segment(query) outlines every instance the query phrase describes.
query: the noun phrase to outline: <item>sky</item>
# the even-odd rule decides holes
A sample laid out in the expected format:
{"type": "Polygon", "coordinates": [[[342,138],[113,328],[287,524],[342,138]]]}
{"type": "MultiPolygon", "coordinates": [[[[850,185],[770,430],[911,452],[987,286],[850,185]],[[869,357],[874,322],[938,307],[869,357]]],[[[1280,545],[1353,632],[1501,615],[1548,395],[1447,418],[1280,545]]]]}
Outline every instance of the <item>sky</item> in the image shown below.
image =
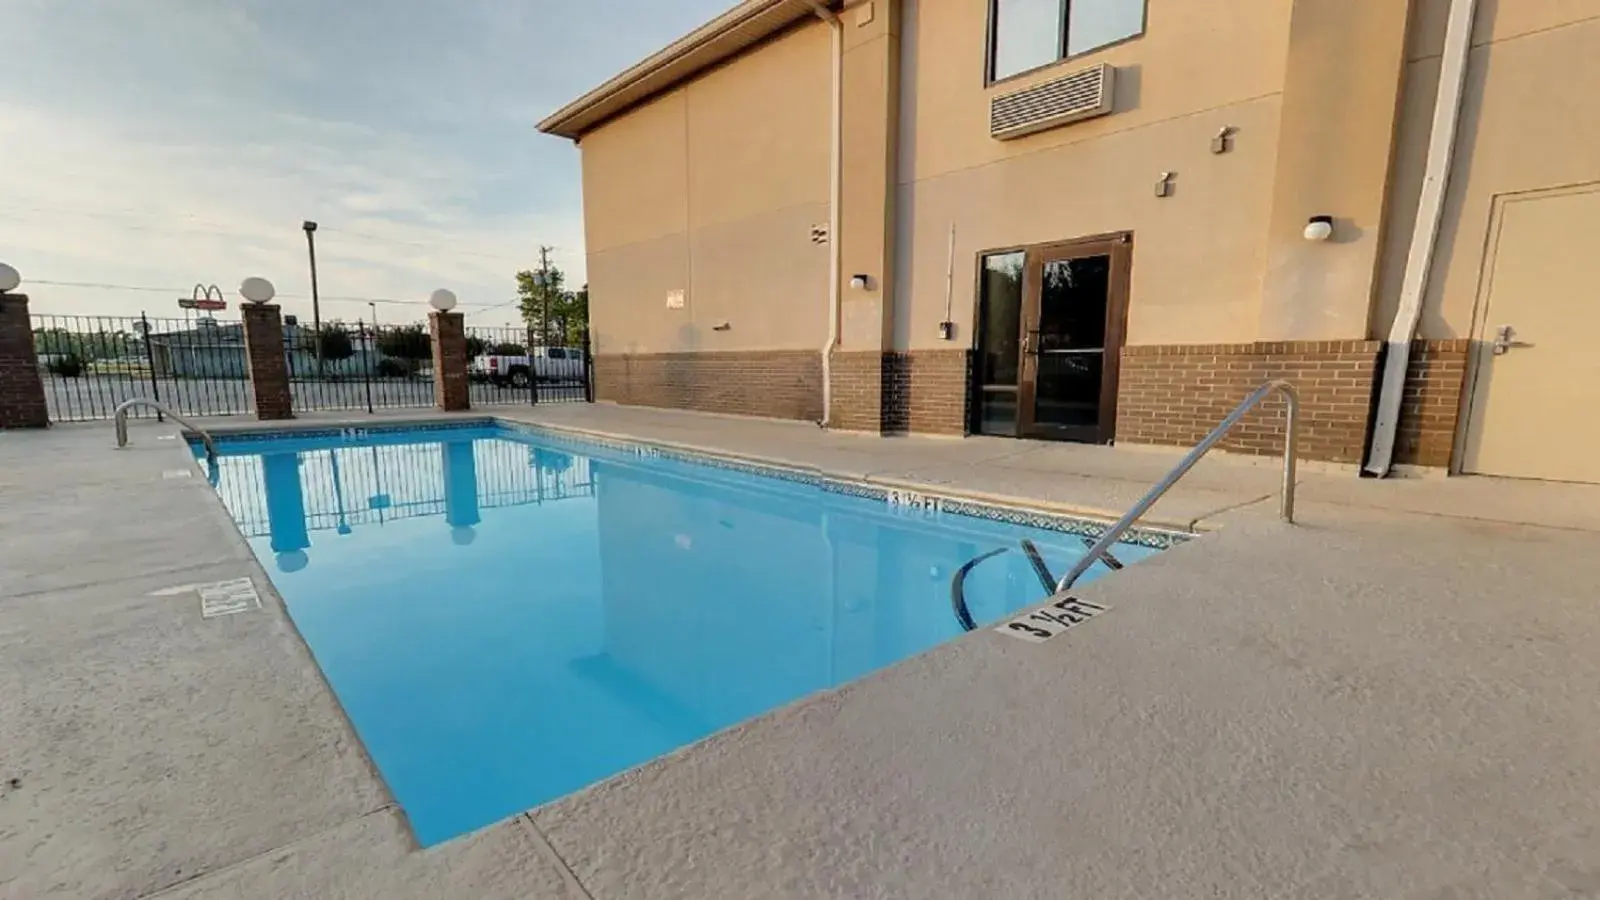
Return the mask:
{"type": "Polygon", "coordinates": [[[515,320],[514,272],[538,265],[538,246],[548,245],[573,286],[585,282],[579,155],[570,142],[536,132],[542,117],[733,5],[726,0],[0,0],[0,32],[6,34],[0,92],[0,260],[20,270],[34,312],[97,315],[178,315],[177,299],[198,283],[219,285],[233,305],[241,279],[256,274],[274,282],[285,312],[310,317],[310,278],[302,220],[317,220],[318,283],[325,320],[368,318],[373,298],[381,321],[418,320],[435,288],[454,290],[471,325],[503,325],[515,320]]]}

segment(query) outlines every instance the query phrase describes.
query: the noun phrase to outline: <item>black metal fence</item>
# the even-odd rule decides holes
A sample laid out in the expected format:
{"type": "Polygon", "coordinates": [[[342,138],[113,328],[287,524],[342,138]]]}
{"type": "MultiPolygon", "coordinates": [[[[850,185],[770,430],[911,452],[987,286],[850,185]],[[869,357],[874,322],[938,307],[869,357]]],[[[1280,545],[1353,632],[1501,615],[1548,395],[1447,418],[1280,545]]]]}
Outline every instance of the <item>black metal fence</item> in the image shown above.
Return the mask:
{"type": "MultiPolygon", "coordinates": [[[[181,414],[198,416],[244,414],[253,408],[240,323],[203,315],[175,318],[51,315],[33,315],[34,338],[51,421],[68,422],[110,418],[119,404],[133,397],[147,397],[161,401],[181,414]]],[[[136,418],[155,415],[148,407],[130,411],[136,418]]]]}
{"type": "Polygon", "coordinates": [[[542,341],[536,331],[530,329],[470,327],[467,334],[471,402],[475,406],[512,403],[529,404],[572,402],[593,402],[592,363],[586,332],[580,332],[569,341],[542,341]]]}
{"type": "MultiPolygon", "coordinates": [[[[66,422],[110,419],[119,404],[132,397],[150,397],[188,416],[252,414],[254,402],[241,322],[202,314],[178,318],[87,316],[35,314],[33,328],[51,421],[66,422]]],[[[430,408],[435,405],[430,334],[423,324],[328,323],[315,330],[287,317],[284,328],[284,348],[295,412],[430,408]]],[[[473,406],[593,401],[591,361],[585,336],[571,345],[540,346],[527,330],[510,328],[468,328],[470,397],[473,406]]],[[[138,418],[156,415],[146,407],[130,412],[138,418]]]]}
{"type": "Polygon", "coordinates": [[[375,411],[382,409],[431,407],[435,404],[431,358],[431,339],[425,325],[372,326],[360,320],[356,324],[328,323],[317,329],[301,327],[286,328],[285,351],[295,412],[325,411],[375,411]]]}

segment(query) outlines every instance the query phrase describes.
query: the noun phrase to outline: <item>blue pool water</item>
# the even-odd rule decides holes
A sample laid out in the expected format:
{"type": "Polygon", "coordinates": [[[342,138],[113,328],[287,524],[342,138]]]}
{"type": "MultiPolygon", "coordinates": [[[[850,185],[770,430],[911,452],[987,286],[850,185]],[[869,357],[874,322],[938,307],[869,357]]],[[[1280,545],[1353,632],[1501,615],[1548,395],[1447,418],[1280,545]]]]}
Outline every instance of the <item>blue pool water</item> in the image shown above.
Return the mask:
{"type": "MultiPolygon", "coordinates": [[[[422,844],[432,845],[549,801],[805,695],[855,679],[962,634],[949,600],[952,573],[978,554],[1032,539],[1057,575],[1086,549],[1078,536],[963,516],[913,511],[807,484],[489,427],[223,441],[218,491],[287,604],[289,612],[422,844]]],[[[1014,550],[976,566],[966,584],[972,615],[981,626],[1043,599],[1044,592],[1026,557],[1014,550]]],[[[1154,551],[1126,544],[1116,554],[1126,564],[1154,551]]]]}

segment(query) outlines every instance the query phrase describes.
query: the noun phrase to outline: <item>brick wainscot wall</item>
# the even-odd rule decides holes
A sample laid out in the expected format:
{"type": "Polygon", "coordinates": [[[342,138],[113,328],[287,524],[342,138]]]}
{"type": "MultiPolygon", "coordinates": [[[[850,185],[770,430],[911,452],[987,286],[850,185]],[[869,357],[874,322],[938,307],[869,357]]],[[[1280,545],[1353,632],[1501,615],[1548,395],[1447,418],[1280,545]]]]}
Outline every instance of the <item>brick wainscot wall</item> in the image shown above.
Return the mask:
{"type": "Polygon", "coordinates": [[[791,351],[728,351],[685,353],[599,355],[594,359],[596,399],[624,404],[694,410],[777,418],[817,421],[822,417],[820,353],[813,350],[791,351]]]}
{"type": "MultiPolygon", "coordinates": [[[[1305,458],[1345,463],[1360,463],[1364,449],[1381,341],[1352,340],[1324,342],[1285,342],[1125,347],[1122,354],[1116,439],[1122,443],[1190,446],[1198,442],[1254,389],[1275,377],[1292,381],[1300,391],[1303,413],[1300,450],[1305,458]]],[[[1236,452],[1267,454],[1282,453],[1284,400],[1274,396],[1248,415],[1219,446],[1236,452]]]]}
{"type": "MultiPolygon", "coordinates": [[[[1255,388],[1272,378],[1287,378],[1299,388],[1303,406],[1301,454],[1310,459],[1356,464],[1362,461],[1373,408],[1381,341],[1350,340],[1325,342],[1290,342],[1128,347],[1123,349],[1117,431],[1117,442],[1187,446],[1195,444],[1255,388]]],[[[1417,341],[1413,346],[1395,456],[1396,464],[1444,468],[1450,466],[1470,344],[1467,340],[1417,341]]],[[[1220,447],[1253,455],[1282,453],[1283,401],[1275,396],[1245,418],[1220,447]]]]}
{"type": "Polygon", "coordinates": [[[887,434],[923,434],[959,436],[967,434],[970,352],[964,349],[931,349],[887,352],[841,352],[833,357],[833,427],[842,430],[887,434]]]}
{"type": "Polygon", "coordinates": [[[1472,342],[1467,339],[1416,341],[1412,347],[1394,454],[1395,464],[1447,469],[1452,464],[1454,444],[1459,422],[1469,356],[1472,342]]]}

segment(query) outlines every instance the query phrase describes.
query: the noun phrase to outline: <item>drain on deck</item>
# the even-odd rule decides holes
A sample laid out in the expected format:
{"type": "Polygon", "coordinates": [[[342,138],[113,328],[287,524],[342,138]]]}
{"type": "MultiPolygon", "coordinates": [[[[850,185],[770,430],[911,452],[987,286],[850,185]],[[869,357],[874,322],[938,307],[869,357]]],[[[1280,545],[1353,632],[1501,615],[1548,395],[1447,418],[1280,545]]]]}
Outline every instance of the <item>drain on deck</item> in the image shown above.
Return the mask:
{"type": "Polygon", "coordinates": [[[237,579],[198,586],[203,618],[212,618],[246,612],[261,608],[260,599],[252,580],[248,578],[237,579]]]}

